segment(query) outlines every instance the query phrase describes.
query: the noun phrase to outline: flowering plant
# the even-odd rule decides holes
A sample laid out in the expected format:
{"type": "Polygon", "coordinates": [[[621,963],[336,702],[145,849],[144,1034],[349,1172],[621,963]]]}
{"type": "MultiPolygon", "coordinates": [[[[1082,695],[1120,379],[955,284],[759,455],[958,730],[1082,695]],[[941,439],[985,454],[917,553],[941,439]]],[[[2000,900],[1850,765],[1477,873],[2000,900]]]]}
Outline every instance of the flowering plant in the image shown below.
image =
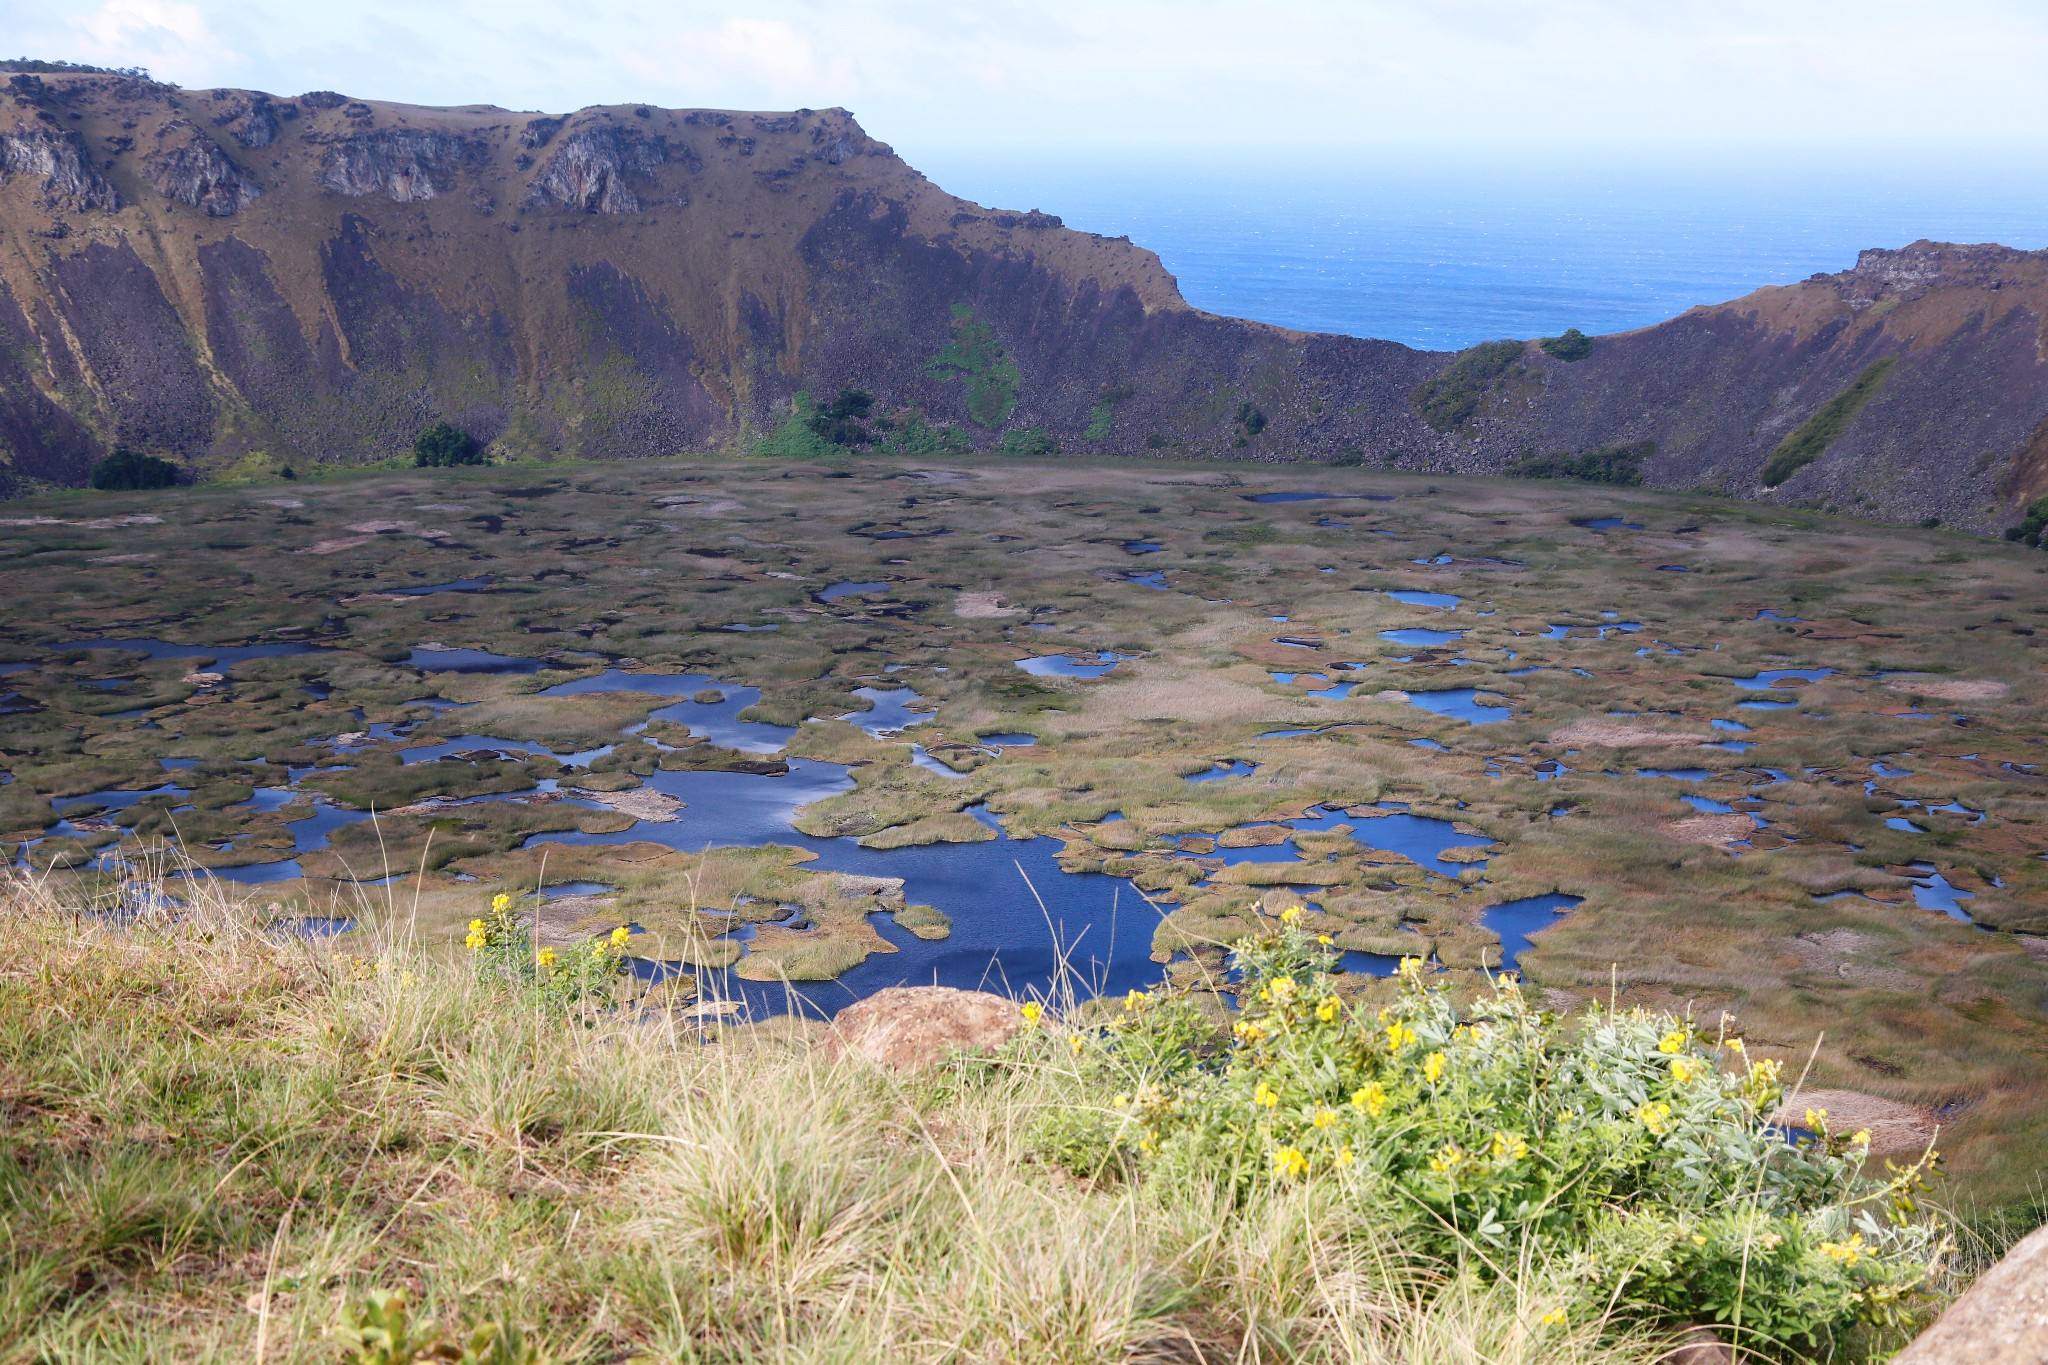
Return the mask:
{"type": "Polygon", "coordinates": [[[1868,1134],[1835,1135],[1816,1111],[1813,1137],[1792,1141],[1765,1121],[1783,1098],[1777,1062],[1749,1059],[1739,1039],[1702,1036],[1689,1021],[1638,1011],[1592,1011],[1569,1030],[1527,1001],[1512,977],[1498,977],[1462,1008],[1417,958],[1402,962],[1400,994],[1382,1009],[1347,1002],[1338,992],[1333,954],[1293,923],[1236,950],[1241,1009],[1226,1042],[1190,1045],[1201,1011],[1170,991],[1133,998],[1110,1026],[1069,1039],[1081,1085],[1115,1094],[1093,1121],[1042,1123],[1040,1153],[1094,1177],[1118,1173],[1166,1189],[1214,1186],[1242,1205],[1277,1187],[1319,1185],[1424,1257],[1496,1277],[1533,1247],[1571,1266],[1588,1314],[1613,1308],[1654,1317],[1728,1324],[1748,1347],[1817,1352],[1858,1322],[1896,1323],[1931,1272],[1945,1239],[1912,1200],[1934,1168],[1936,1153],[1877,1179],[1868,1170],[1868,1134]]]}
{"type": "Polygon", "coordinates": [[[485,975],[530,992],[546,1008],[568,1013],[580,1007],[610,1005],[616,983],[623,972],[630,930],[621,925],[607,937],[588,940],[561,950],[548,945],[535,948],[527,922],[514,908],[510,895],[501,892],[493,898],[488,915],[471,920],[464,943],[485,975]]]}

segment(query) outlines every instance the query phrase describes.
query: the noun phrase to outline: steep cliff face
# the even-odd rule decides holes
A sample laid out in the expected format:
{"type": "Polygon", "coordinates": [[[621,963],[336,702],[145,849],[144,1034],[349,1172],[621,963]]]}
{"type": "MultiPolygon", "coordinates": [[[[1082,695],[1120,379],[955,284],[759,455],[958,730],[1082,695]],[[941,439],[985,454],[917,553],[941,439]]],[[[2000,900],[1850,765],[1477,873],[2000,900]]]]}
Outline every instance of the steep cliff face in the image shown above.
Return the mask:
{"type": "Polygon", "coordinates": [[[1405,395],[1443,360],[1383,343],[1303,335],[1192,312],[1154,256],[1127,243],[1070,231],[1047,213],[995,213],[944,195],[839,110],[772,115],[618,107],[551,116],[379,105],[321,91],[291,99],[243,91],[183,91],[117,75],[15,76],[0,99],[0,443],[11,479],[72,483],[116,440],[205,468],[257,450],[294,462],[373,459],[404,451],[419,428],[444,417],[520,453],[598,458],[754,443],[788,425],[800,396],[862,386],[897,420],[952,448],[1061,448],[1109,453],[1259,453],[1287,439],[1310,451],[1424,454],[1436,438],[1415,420],[1405,395]],[[1256,439],[1238,415],[1249,404],[1273,434],[1256,439]]]}
{"type": "Polygon", "coordinates": [[[518,454],[589,458],[812,440],[794,415],[848,387],[868,391],[891,425],[934,448],[1335,460],[1446,470],[1498,470],[1525,453],[1655,440],[1649,480],[1990,526],[2022,494],[2048,490],[2048,378],[2040,338],[2048,271],[2041,254],[1928,246],[1867,254],[1856,270],[1691,313],[1654,329],[1596,340],[1585,357],[1566,361],[1534,344],[1494,348],[1482,364],[1376,341],[1298,333],[1192,311],[1154,255],[1128,243],[1068,230],[1051,214],[993,212],[942,193],[839,110],[766,115],[614,106],[554,116],[225,90],[182,91],[124,75],[13,75],[0,93],[0,483],[76,483],[117,440],[206,469],[258,451],[292,463],[372,460],[404,451],[419,428],[446,418],[518,454]],[[1758,477],[1785,438],[1889,356],[1809,463],[1770,487],[1758,477]],[[1424,397],[1443,374],[1466,376],[1454,422],[1424,397]]]}
{"type": "Polygon", "coordinates": [[[2048,253],[1922,242],[1899,250],[1864,250],[1853,269],[1694,310],[1658,327],[1596,339],[1584,359],[1561,361],[1533,343],[1486,388],[1471,418],[1446,434],[1445,458],[1461,469],[1499,469],[1526,451],[1580,450],[1648,439],[1658,444],[1646,471],[1653,484],[1711,488],[1739,496],[1818,504],[1898,519],[1940,518],[1947,524],[1989,529],[2026,499],[2048,491],[2048,253]]]}

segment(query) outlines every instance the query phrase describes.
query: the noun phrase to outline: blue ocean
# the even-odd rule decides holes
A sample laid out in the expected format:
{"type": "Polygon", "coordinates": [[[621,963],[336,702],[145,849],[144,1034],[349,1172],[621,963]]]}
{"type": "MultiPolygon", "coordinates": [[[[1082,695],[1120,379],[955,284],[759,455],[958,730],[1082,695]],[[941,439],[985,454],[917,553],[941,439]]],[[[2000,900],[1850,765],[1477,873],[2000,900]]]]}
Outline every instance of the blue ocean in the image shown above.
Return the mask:
{"type": "Polygon", "coordinates": [[[984,204],[1057,213],[1072,227],[1130,239],[1158,253],[1192,304],[1205,310],[1298,328],[1389,339],[1425,349],[1458,349],[1489,338],[1550,336],[1570,326],[1598,334],[1648,326],[1700,305],[1851,266],[1860,248],[1934,240],[2048,248],[2048,176],[2041,156],[1922,148],[1877,154],[1735,157],[1612,155],[1540,160],[1452,151],[1281,164],[1227,151],[1199,160],[1037,160],[976,155],[921,155],[918,163],[948,191],[984,204]]]}

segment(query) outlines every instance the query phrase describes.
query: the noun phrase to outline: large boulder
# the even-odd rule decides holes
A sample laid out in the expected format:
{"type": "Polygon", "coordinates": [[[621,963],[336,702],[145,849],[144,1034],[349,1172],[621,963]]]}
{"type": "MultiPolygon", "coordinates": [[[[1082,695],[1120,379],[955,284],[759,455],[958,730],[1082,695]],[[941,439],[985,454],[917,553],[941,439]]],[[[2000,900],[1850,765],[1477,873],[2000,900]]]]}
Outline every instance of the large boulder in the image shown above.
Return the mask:
{"type": "Polygon", "coordinates": [[[917,1069],[937,1063],[955,1051],[989,1049],[1009,1041],[1024,1025],[1017,1003],[990,993],[935,986],[888,988],[841,1010],[822,1040],[827,1055],[836,1058],[851,1054],[878,1066],[900,1071],[917,1069]]]}
{"type": "Polygon", "coordinates": [[[2039,1229],[2023,1240],[1950,1307],[1929,1329],[1894,1359],[1891,1365],[2037,1365],[2048,1360],[2048,1228],[2039,1229]]]}

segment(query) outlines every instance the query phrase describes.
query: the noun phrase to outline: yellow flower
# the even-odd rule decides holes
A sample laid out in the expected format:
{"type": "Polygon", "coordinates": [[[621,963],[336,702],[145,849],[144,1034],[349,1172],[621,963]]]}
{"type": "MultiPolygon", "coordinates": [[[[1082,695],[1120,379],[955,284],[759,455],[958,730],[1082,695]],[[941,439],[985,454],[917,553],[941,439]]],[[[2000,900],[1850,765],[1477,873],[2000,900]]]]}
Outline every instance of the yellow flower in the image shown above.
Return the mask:
{"type": "Polygon", "coordinates": [[[1044,1012],[1042,1004],[1037,1001],[1026,1001],[1018,1008],[1027,1028],[1036,1028],[1041,1021],[1044,1012]]]}
{"type": "Polygon", "coordinates": [[[1654,1136],[1662,1136],[1670,1130],[1671,1109],[1668,1104],[1660,1102],[1646,1102],[1635,1110],[1634,1116],[1654,1136]]]}
{"type": "Polygon", "coordinates": [[[1347,1168],[1355,1162],[1355,1156],[1351,1145],[1346,1145],[1336,1154],[1335,1163],[1340,1169],[1347,1168]]]}
{"type": "Polygon", "coordinates": [[[1539,1319],[1539,1324],[1548,1327],[1560,1326],[1566,1323],[1568,1317],[1562,1309],[1552,1309],[1539,1319]]]}
{"type": "Polygon", "coordinates": [[[1398,1021],[1388,1025],[1387,1032],[1389,1050],[1398,1050],[1414,1043],[1418,1040],[1418,1036],[1413,1029],[1398,1021]]]}
{"type": "Polygon", "coordinates": [[[1526,1158],[1528,1154],[1528,1146],[1525,1140],[1518,1135],[1497,1131],[1492,1135],[1491,1146],[1491,1154],[1494,1159],[1516,1162],[1526,1158]]]}
{"type": "Polygon", "coordinates": [[[555,949],[545,946],[536,953],[536,964],[543,969],[551,968],[556,964],[557,956],[555,949]]]}
{"type": "Polygon", "coordinates": [[[1291,926],[1298,924],[1305,914],[1305,908],[1299,904],[1293,904],[1284,908],[1279,915],[1282,923],[1291,926]]]}
{"type": "Polygon", "coordinates": [[[1315,939],[1319,945],[1326,947],[1330,946],[1334,943],[1334,939],[1328,934],[1318,934],[1315,939]]]}
{"type": "Polygon", "coordinates": [[[1709,1240],[1706,1236],[1698,1234],[1693,1234],[1690,1239],[1695,1246],[1705,1246],[1709,1240]]]}
{"type": "Polygon", "coordinates": [[[1247,1043],[1257,1043],[1265,1038],[1265,1030],[1258,1022],[1249,1020],[1240,1020],[1234,1025],[1233,1030],[1237,1037],[1247,1043]]]}
{"type": "Polygon", "coordinates": [[[1424,1059],[1423,1072],[1426,1083],[1434,1086],[1442,1076],[1446,1062],[1445,1055],[1441,1052],[1432,1052],[1424,1059]]]}
{"type": "Polygon", "coordinates": [[[1326,1107],[1318,1107],[1312,1119],[1313,1126],[1319,1130],[1326,1130],[1335,1124],[1338,1116],[1334,1111],[1326,1107]]]}
{"type": "Polygon", "coordinates": [[[1124,1008],[1126,1012],[1136,1012],[1143,1009],[1149,998],[1146,992],[1133,988],[1128,992],[1124,1002],[1124,1008]]]}
{"type": "Polygon", "coordinates": [[[617,926],[610,935],[610,943],[617,948],[622,948],[626,947],[631,936],[631,930],[625,926],[617,926]]]}
{"type": "Polygon", "coordinates": [[[488,945],[488,937],[485,922],[481,919],[473,919],[468,926],[468,931],[465,941],[466,946],[472,950],[480,950],[488,945]]]}
{"type": "Polygon", "coordinates": [[[1113,1098],[1112,1103],[1113,1107],[1119,1109],[1128,1107],[1131,1097],[1127,1094],[1119,1093],[1113,1098]]]}
{"type": "Polygon", "coordinates": [[[1141,1153],[1152,1154],[1156,1152],[1156,1140],[1154,1134],[1149,1131],[1139,1140],[1138,1146],[1141,1153]]]}
{"type": "Polygon", "coordinates": [[[1670,1073],[1674,1081],[1680,1084],[1688,1084],[1702,1074],[1702,1067],[1692,1059],[1685,1057],[1674,1057],[1669,1064],[1670,1073]]]}
{"type": "Polygon", "coordinates": [[[1870,1144],[1871,1136],[1867,1129],[1859,1129],[1850,1137],[1851,1146],[1867,1148],[1870,1144]]]}
{"type": "Polygon", "coordinates": [[[1276,1107],[1279,1101],[1278,1093],[1265,1081],[1261,1080],[1256,1084],[1253,1097],[1257,1107],[1272,1108],[1276,1107]]]}
{"type": "Polygon", "coordinates": [[[1340,1010],[1340,1002],[1337,997],[1331,996],[1326,998],[1317,1006],[1316,1017],[1324,1023],[1334,1022],[1340,1010]]]}
{"type": "Polygon", "coordinates": [[[506,892],[495,895],[491,903],[491,909],[494,914],[504,914],[510,908],[511,898],[506,892]]]}
{"type": "Polygon", "coordinates": [[[1353,1107],[1364,1110],[1371,1118],[1379,1118],[1384,1112],[1387,1105],[1387,1096],[1383,1085],[1378,1082],[1372,1082],[1353,1092],[1350,1102],[1353,1107]]]}
{"type": "Polygon", "coordinates": [[[1687,1035],[1684,1029],[1674,1029],[1663,1036],[1658,1045],[1658,1050],[1667,1055],[1675,1055],[1683,1049],[1687,1040],[1687,1035]]]}
{"type": "Polygon", "coordinates": [[[1409,956],[1401,959],[1398,968],[1398,973],[1403,979],[1412,981],[1420,977],[1425,964],[1422,958],[1409,956]]]}
{"type": "Polygon", "coordinates": [[[1781,1064],[1778,1060],[1769,1058],[1751,1062],[1749,1076],[1759,1084],[1774,1085],[1778,1082],[1781,1070],[1781,1064]]]}
{"type": "Polygon", "coordinates": [[[1822,1242],[1819,1249],[1826,1256],[1845,1266],[1855,1266],[1864,1253],[1864,1242],[1861,1233],[1856,1233],[1846,1242],[1822,1242]]]}
{"type": "Polygon", "coordinates": [[[1081,1055],[1084,1049],[1083,1041],[1077,1034],[1069,1037],[1070,1052],[1077,1057],[1081,1055]]]}
{"type": "Polygon", "coordinates": [[[1269,988],[1273,999],[1284,1002],[1292,998],[1296,990],[1296,984],[1292,977],[1280,977],[1272,982],[1269,988]]]}
{"type": "Polygon", "coordinates": [[[1446,1143],[1431,1160],[1430,1165],[1432,1172],[1441,1174],[1454,1172],[1467,1158],[1467,1154],[1454,1143],[1446,1143]]]}
{"type": "Polygon", "coordinates": [[[1309,1165],[1307,1158],[1300,1150],[1290,1146],[1280,1148],[1273,1153],[1272,1160],[1274,1174],[1282,1178],[1296,1180],[1303,1178],[1308,1173],[1309,1165]]]}
{"type": "Polygon", "coordinates": [[[1727,1040],[1727,1047],[1739,1056],[1746,1053],[1746,1045],[1740,1036],[1727,1040]]]}
{"type": "Polygon", "coordinates": [[[1805,1127],[1817,1132],[1824,1133],[1827,1128],[1828,1111],[1825,1107],[1819,1108],[1807,1107],[1804,1112],[1805,1127]]]}

